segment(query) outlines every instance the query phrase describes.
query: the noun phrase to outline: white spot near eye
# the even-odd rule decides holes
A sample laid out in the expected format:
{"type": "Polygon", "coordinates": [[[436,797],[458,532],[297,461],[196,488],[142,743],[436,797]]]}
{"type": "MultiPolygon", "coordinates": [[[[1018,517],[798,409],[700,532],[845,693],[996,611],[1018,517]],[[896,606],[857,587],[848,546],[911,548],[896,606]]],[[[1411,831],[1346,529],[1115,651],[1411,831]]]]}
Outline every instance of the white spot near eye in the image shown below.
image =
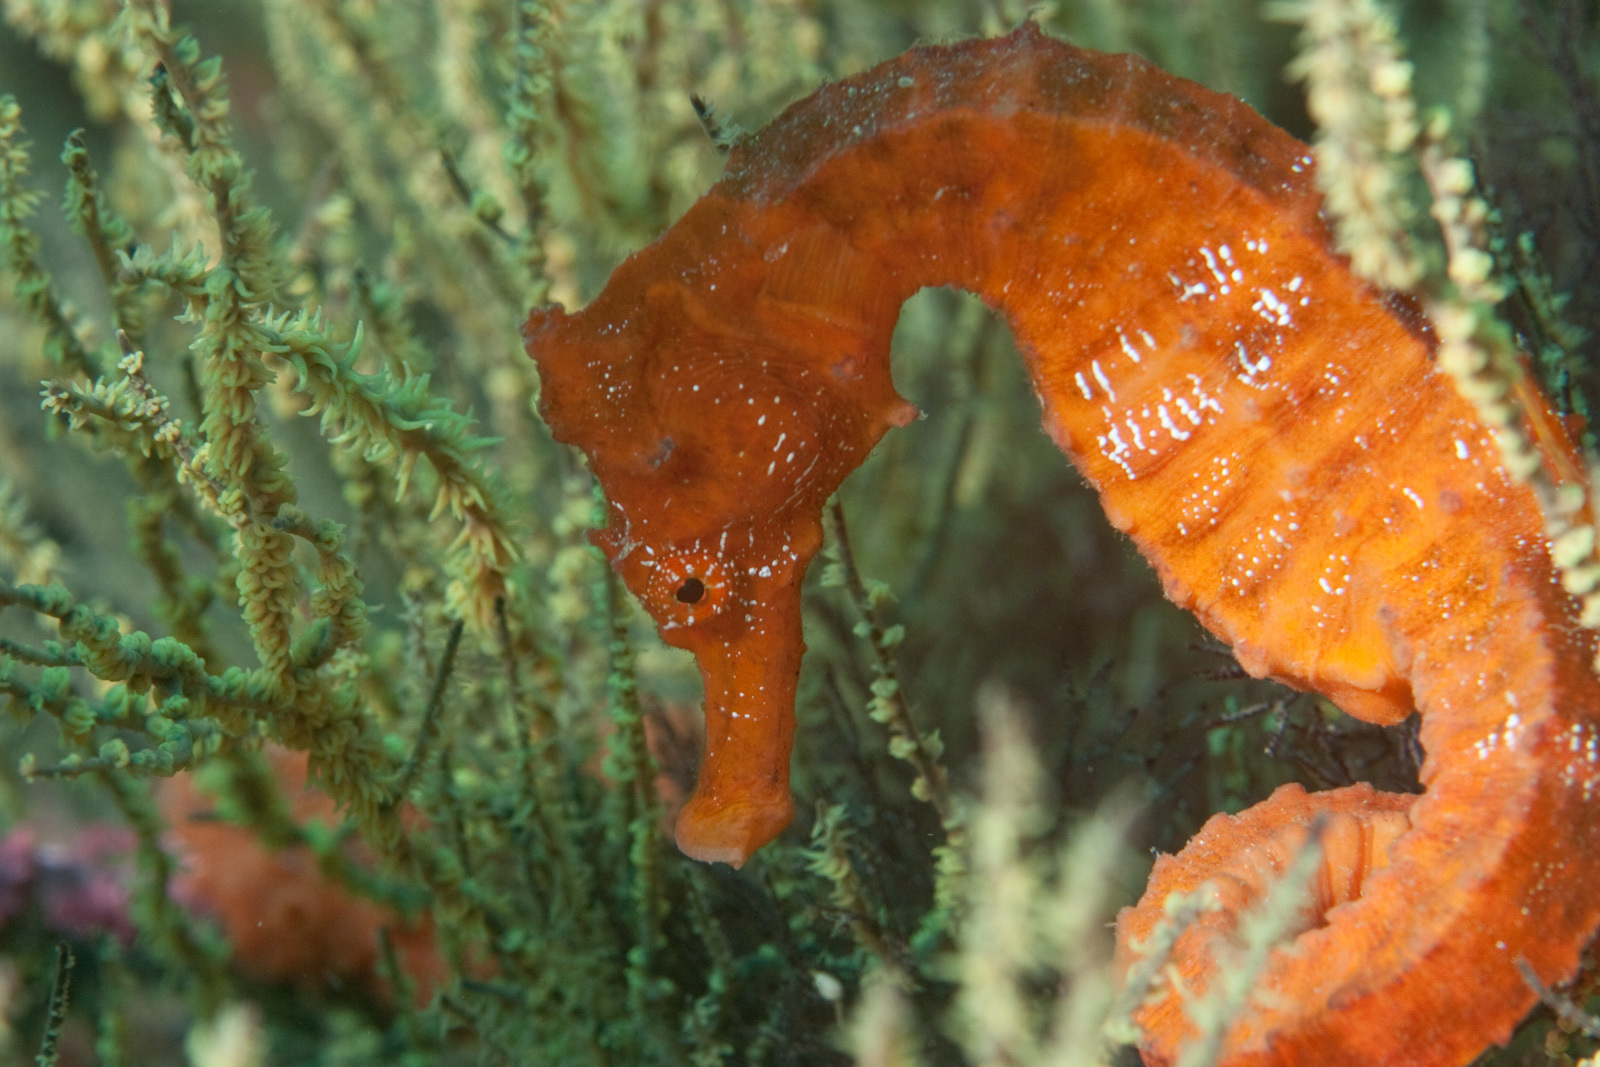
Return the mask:
{"type": "Polygon", "coordinates": [[[1408,487],[1403,487],[1401,491],[1419,510],[1424,510],[1424,499],[1412,489],[1408,487]]]}
{"type": "MultiPolygon", "coordinates": [[[[758,427],[764,425],[768,416],[764,414],[758,418],[757,423],[758,427]]],[[[751,402],[753,403],[753,399],[751,402]]]]}
{"type": "Polygon", "coordinates": [[[1454,440],[1455,451],[1458,458],[1464,460],[1469,459],[1469,452],[1467,446],[1463,440],[1459,439],[1454,440]]]}

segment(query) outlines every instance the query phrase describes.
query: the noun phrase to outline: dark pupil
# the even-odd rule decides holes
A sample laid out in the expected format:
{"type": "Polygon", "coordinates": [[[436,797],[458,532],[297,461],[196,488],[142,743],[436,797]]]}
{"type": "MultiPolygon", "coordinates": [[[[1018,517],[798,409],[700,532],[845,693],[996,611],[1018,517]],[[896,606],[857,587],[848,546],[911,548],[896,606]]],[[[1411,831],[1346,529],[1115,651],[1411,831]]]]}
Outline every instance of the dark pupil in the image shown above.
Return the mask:
{"type": "Polygon", "coordinates": [[[685,604],[694,604],[700,601],[706,591],[704,583],[699,578],[691,577],[684,582],[677,590],[675,596],[678,601],[685,604]]]}

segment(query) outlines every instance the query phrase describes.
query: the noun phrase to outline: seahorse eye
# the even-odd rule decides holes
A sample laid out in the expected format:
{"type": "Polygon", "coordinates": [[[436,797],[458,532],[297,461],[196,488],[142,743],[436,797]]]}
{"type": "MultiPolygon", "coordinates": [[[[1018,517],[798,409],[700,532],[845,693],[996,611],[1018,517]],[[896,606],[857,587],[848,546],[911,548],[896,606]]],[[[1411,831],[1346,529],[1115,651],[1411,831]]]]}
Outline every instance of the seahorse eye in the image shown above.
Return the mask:
{"type": "Polygon", "coordinates": [[[719,556],[702,548],[699,542],[677,544],[658,544],[646,550],[641,560],[643,573],[648,575],[642,587],[635,590],[664,630],[708,622],[721,614],[736,594],[737,576],[719,556]]]}

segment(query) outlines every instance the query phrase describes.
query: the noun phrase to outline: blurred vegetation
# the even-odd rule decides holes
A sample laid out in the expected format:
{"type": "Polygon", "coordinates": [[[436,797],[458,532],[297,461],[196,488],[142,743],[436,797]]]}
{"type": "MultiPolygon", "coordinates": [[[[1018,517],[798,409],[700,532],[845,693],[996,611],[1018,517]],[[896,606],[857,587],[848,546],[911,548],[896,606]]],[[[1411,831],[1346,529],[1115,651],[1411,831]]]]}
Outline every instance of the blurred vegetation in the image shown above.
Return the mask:
{"type": "MultiPolygon", "coordinates": [[[[697,678],[690,659],[664,648],[582,536],[598,505],[580,457],[551,443],[534,410],[539,387],[517,330],[534,303],[581,304],[716,179],[721,160],[690,99],[710,100],[722,129],[755,129],[810,89],[925,41],[1004,31],[1028,13],[1019,0],[174,0],[0,0],[0,572],[0,698],[12,713],[0,744],[0,821],[66,843],[100,822],[133,827],[132,940],[70,930],[72,994],[56,1027],[59,931],[37,907],[12,910],[0,936],[0,1060],[30,1056],[46,1033],[60,1062],[729,1064],[1135,1062],[1102,1046],[1100,1020],[1116,1013],[1105,922],[1141,888],[1148,850],[1175,851],[1213,811],[1243,809],[1286,781],[1416,790],[1415,727],[1370,728],[1317,699],[1244,677],[1227,653],[1173,606],[1047,438],[1006,329],[971,297],[930,290],[907,304],[896,339],[894,373],[902,394],[935,416],[891,435],[847,485],[808,593],[794,826],[740,871],[687,862],[661,830],[694,775],[697,678]],[[209,765],[219,814],[316,853],[330,878],[434,920],[456,977],[415,1006],[351,986],[276,986],[242,974],[214,923],[175,904],[158,802],[166,776],[209,765]],[[271,802],[266,741],[304,751],[347,826],[284,826],[271,802]],[[363,840],[377,872],[347,860],[351,835],[363,840]]],[[[1565,411],[1590,411],[1600,292],[1600,17],[1586,0],[1411,0],[1395,7],[1421,107],[1449,108],[1496,209],[1499,265],[1513,284],[1502,310],[1565,411]]],[[[1060,0],[1040,12],[1047,28],[1091,48],[1140,51],[1171,71],[1235,93],[1302,138],[1314,132],[1289,67],[1297,29],[1240,0],[1060,0]]],[[[1568,1063],[1593,1047],[1541,1009],[1493,1063],[1568,1063]]]]}

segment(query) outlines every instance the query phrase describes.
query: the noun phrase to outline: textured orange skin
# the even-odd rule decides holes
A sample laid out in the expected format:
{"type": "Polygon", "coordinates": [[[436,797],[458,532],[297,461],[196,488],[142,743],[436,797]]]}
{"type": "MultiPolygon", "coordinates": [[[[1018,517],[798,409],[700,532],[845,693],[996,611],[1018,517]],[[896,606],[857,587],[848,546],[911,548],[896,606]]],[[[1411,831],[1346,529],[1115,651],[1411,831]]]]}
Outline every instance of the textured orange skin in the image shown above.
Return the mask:
{"type": "MultiPolygon", "coordinates": [[[[1368,879],[1388,864],[1390,846],[1409,826],[1408,813],[1417,796],[1379,792],[1365,784],[1309,795],[1298,783],[1281,786],[1272,796],[1237,815],[1215,814],[1176,856],[1158,856],[1141,901],[1119,914],[1117,928],[1118,965],[1126,971],[1165,914],[1164,904],[1172,894],[1202,892],[1215,906],[1183,930],[1169,957],[1185,989],[1193,992],[1207,989],[1216,972],[1220,947],[1225,952],[1243,914],[1259,905],[1304,848],[1314,824],[1321,820],[1322,861],[1311,882],[1299,925],[1285,934],[1292,937],[1338,919],[1328,912],[1362,897],[1368,879]]],[[[1141,1005],[1134,1013],[1135,1022],[1152,1038],[1143,1045],[1147,1065],[1169,1065],[1194,1030],[1185,1013],[1184,1001],[1168,992],[1141,1005]]]]}
{"type": "MultiPolygon", "coordinates": [[[[543,410],[556,436],[585,450],[613,510],[595,539],[673,644],[697,653],[706,684],[707,752],[697,791],[678,819],[677,841],[689,856],[739,863],[790,820],[787,774],[800,635],[799,583],[818,544],[823,501],[909,407],[892,390],[885,353],[901,302],[923,285],[953,285],[980,294],[1012,327],[1044,407],[1046,427],[1160,575],[1168,596],[1228,643],[1248,671],[1325,694],[1354,716],[1384,724],[1421,711],[1425,793],[1360,895],[1270,960],[1260,997],[1228,1035],[1227,1064],[1461,1064],[1508,1033],[1535,1001],[1513,964],[1523,956],[1547,982],[1568,977],[1600,918],[1600,841],[1600,685],[1588,665],[1595,649],[1552,573],[1536,501],[1508,477],[1474,413],[1433,366],[1425,322],[1405,305],[1356,279],[1331,247],[1304,147],[1235,100],[1169,76],[1136,58],[1081,52],[1025,26],[1007,38],[919,50],[812,94],[733,152],[724,178],[656,243],[628,260],[584,311],[535,310],[524,332],[544,381],[543,410]],[[674,595],[692,575],[706,591],[692,606],[674,595]]],[[[1147,1013],[1146,1057],[1165,1063],[1183,1032],[1147,1013]]],[[[1558,420],[1535,411],[1565,449],[1558,420]]]]}

